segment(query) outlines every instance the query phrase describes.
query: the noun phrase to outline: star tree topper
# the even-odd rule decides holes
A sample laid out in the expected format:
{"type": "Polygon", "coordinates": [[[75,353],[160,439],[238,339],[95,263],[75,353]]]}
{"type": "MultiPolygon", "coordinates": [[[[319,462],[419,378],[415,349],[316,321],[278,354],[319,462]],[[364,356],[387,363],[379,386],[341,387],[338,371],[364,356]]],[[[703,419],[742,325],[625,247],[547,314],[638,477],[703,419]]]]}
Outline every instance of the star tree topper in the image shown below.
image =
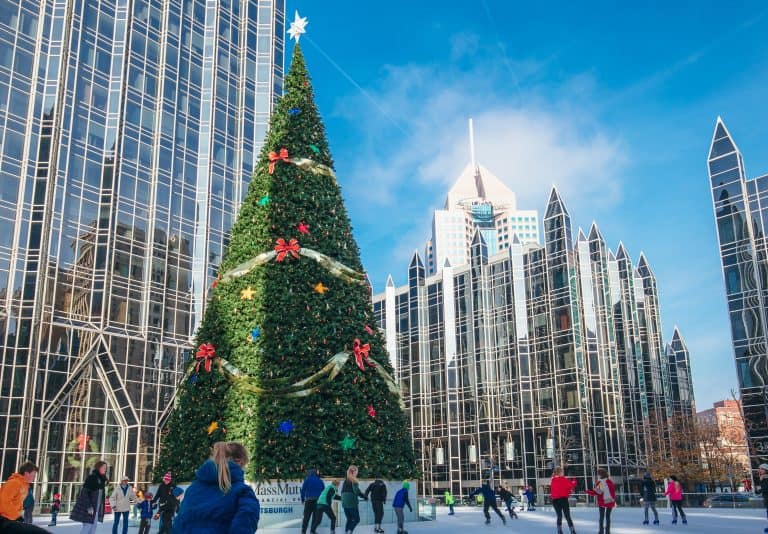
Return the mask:
{"type": "Polygon", "coordinates": [[[306,33],[307,17],[300,17],[296,9],[294,21],[291,24],[287,33],[289,34],[291,38],[295,40],[298,44],[301,35],[306,33]]]}

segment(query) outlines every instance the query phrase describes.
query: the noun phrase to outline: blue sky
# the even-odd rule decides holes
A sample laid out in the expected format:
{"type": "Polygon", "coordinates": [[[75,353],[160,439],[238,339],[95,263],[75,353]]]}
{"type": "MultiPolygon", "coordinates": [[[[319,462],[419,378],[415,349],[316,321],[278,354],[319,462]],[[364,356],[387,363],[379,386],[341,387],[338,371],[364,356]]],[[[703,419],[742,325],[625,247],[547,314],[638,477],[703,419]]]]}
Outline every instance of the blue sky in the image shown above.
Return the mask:
{"type": "Polygon", "coordinates": [[[628,7],[609,2],[586,5],[570,2],[531,3],[479,0],[357,2],[297,0],[288,4],[288,20],[296,9],[310,20],[302,43],[364,263],[378,292],[391,272],[398,285],[404,283],[409,255],[427,239],[432,211],[443,203],[447,190],[468,161],[466,118],[474,116],[478,159],[517,192],[519,208],[543,210],[551,184],[558,185],[576,228],[596,221],[612,249],[622,240],[634,261],[644,251],[659,281],[665,338],[677,324],[691,351],[698,409],[730,395],[736,381],[705,159],[717,115],[721,115],[743,153],[750,178],[768,172],[768,4],[761,2],[647,2],[628,7]]]}

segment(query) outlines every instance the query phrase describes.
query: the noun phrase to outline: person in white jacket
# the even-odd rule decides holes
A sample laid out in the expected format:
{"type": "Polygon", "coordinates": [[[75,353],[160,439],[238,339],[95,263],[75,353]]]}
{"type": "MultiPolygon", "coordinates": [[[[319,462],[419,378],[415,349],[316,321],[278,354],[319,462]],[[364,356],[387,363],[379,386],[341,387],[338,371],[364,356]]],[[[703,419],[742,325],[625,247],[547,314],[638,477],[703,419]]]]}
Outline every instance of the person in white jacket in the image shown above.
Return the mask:
{"type": "Polygon", "coordinates": [[[112,534],[118,534],[118,526],[122,517],[123,526],[122,530],[122,534],[128,534],[128,519],[131,506],[137,500],[135,492],[128,482],[128,476],[123,476],[119,485],[116,486],[110,497],[110,502],[114,515],[114,521],[112,530],[112,534]]]}

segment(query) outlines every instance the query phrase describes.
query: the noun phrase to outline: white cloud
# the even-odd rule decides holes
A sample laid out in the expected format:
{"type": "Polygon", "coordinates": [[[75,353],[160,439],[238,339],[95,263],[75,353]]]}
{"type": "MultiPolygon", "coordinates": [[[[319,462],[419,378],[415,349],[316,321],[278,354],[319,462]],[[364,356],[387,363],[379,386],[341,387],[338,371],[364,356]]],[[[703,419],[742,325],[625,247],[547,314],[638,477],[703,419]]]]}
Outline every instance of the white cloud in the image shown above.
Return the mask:
{"type": "MultiPolygon", "coordinates": [[[[430,209],[441,204],[448,188],[469,161],[467,118],[474,117],[478,161],[507,183],[518,195],[518,205],[524,209],[543,209],[552,183],[558,186],[571,213],[582,209],[588,217],[593,216],[590,206],[599,201],[608,208],[620,200],[622,171],[628,160],[624,144],[597,122],[588,110],[594,94],[591,75],[581,74],[553,87],[536,87],[535,80],[546,63],[523,59],[503,66],[483,61],[475,61],[476,66],[468,70],[458,66],[414,65],[386,66],[378,83],[365,89],[377,106],[360,94],[345,95],[338,100],[333,116],[349,121],[355,132],[355,144],[337,163],[344,178],[346,193],[355,203],[387,213],[386,224],[373,233],[397,235],[390,248],[398,260],[424,245],[431,216],[430,209]],[[527,79],[534,87],[522,91],[513,84],[508,70],[510,66],[522,74],[517,79],[527,79]]],[[[453,39],[453,43],[472,43],[464,34],[453,39]]],[[[366,215],[351,207],[353,218],[366,215]]]]}

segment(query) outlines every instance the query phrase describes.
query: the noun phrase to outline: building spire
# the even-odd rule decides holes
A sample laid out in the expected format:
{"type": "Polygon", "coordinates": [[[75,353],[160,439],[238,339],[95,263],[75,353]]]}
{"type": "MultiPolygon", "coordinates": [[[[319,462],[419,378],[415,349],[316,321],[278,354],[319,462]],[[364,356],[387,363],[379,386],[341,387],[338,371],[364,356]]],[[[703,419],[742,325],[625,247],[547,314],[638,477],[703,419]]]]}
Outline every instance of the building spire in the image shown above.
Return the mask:
{"type": "Polygon", "coordinates": [[[469,138],[470,150],[471,164],[473,172],[476,172],[477,168],[475,152],[474,134],[473,123],[473,119],[469,117],[469,138]]]}

